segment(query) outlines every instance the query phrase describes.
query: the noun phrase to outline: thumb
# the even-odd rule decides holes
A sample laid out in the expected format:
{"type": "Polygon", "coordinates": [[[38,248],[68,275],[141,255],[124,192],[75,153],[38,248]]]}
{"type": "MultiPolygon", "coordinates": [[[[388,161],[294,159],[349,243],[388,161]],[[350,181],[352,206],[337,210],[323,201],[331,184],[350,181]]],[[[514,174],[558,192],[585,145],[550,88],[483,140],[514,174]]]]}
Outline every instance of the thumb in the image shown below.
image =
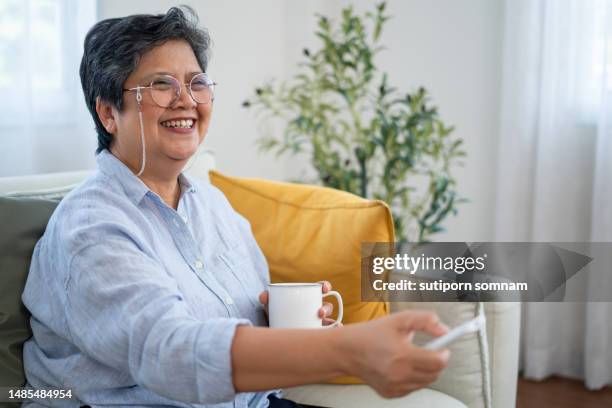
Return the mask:
{"type": "Polygon", "coordinates": [[[259,294],[259,301],[262,305],[267,306],[269,300],[268,291],[264,291],[259,294]]]}
{"type": "Polygon", "coordinates": [[[441,322],[438,316],[435,312],[427,311],[405,311],[396,314],[395,318],[396,326],[400,331],[410,332],[415,331],[421,331],[436,337],[440,336],[448,332],[448,327],[441,322]]]}

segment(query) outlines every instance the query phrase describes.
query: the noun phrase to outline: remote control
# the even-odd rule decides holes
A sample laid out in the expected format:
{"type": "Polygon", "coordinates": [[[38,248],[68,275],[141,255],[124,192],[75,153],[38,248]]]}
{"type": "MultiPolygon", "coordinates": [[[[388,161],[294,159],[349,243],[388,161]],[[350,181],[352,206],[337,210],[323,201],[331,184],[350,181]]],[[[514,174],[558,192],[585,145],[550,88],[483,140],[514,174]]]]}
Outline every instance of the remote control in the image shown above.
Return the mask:
{"type": "Polygon", "coordinates": [[[467,334],[476,332],[485,327],[485,320],[484,315],[480,315],[480,316],[463,323],[449,331],[447,334],[436,338],[427,343],[423,348],[430,350],[438,350],[448,345],[459,338],[467,334]]]}

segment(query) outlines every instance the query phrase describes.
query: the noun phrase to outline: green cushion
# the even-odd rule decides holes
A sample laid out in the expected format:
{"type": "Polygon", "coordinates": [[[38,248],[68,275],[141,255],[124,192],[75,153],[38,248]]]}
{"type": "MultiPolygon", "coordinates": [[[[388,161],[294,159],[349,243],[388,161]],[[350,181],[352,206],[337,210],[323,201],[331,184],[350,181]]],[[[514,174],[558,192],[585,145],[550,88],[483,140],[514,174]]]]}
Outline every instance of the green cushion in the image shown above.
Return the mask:
{"type": "Polygon", "coordinates": [[[31,335],[28,312],[21,302],[21,296],[25,284],[34,246],[45,230],[48,220],[59,202],[49,200],[30,198],[10,198],[0,197],[0,340],[0,387],[20,386],[25,383],[22,359],[22,352],[23,344],[31,335]]]}

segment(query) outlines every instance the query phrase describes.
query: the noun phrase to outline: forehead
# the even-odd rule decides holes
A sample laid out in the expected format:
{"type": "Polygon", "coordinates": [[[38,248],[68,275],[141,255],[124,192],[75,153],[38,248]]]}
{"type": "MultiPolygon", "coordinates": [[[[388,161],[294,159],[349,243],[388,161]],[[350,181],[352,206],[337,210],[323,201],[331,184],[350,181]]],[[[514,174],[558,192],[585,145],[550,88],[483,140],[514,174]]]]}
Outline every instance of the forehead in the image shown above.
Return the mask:
{"type": "Polygon", "coordinates": [[[156,72],[167,72],[181,77],[194,72],[201,72],[202,70],[190,45],[185,40],[170,40],[150,50],[141,56],[137,67],[130,77],[135,78],[142,78],[150,75],[156,72]]]}

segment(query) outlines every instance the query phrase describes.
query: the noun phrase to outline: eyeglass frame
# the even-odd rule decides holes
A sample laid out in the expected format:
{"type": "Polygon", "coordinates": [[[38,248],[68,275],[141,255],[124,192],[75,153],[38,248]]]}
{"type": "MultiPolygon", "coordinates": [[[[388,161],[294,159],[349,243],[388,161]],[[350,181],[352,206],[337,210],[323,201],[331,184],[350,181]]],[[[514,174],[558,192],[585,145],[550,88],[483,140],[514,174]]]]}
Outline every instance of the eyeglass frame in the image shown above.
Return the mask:
{"type": "MultiPolygon", "coordinates": [[[[208,77],[207,73],[203,72],[194,75],[191,79],[189,83],[185,83],[181,82],[176,78],[171,75],[165,74],[159,76],[171,78],[176,81],[180,85],[185,85],[189,95],[193,101],[197,104],[207,104],[214,101],[214,89],[211,89],[211,97],[209,101],[205,102],[198,102],[194,97],[192,92],[191,85],[193,81],[197,76],[201,75],[205,75],[212,82],[207,82],[206,86],[215,86],[219,84],[211,80],[208,77]]],[[[153,79],[148,86],[138,86],[130,88],[122,88],[123,92],[132,91],[137,91],[137,92],[141,89],[148,89],[152,90],[155,79],[153,79]]],[[[182,86],[179,86],[179,90],[178,94],[171,104],[167,106],[163,106],[158,103],[152,95],[150,96],[156,105],[162,108],[168,108],[172,106],[176,101],[180,99],[181,94],[182,90],[182,86]]],[[[137,95],[137,99],[140,104],[141,97],[138,93],[137,95]]]]}

